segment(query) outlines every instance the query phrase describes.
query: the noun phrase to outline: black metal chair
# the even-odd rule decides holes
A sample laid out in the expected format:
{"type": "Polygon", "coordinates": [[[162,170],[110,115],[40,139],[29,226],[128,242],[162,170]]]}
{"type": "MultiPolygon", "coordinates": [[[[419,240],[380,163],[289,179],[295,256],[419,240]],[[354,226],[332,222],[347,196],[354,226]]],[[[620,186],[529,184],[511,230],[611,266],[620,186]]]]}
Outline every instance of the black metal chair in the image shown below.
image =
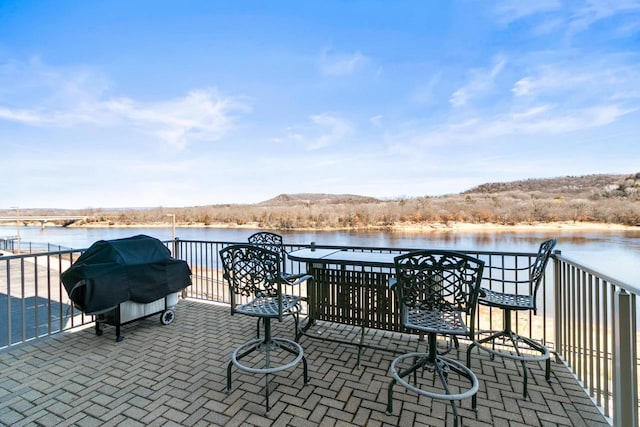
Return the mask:
{"type": "MultiPolygon", "coordinates": [[[[297,313],[300,308],[300,297],[283,293],[283,285],[288,284],[281,278],[280,263],[280,254],[258,246],[249,244],[230,245],[219,251],[224,270],[224,276],[229,285],[232,315],[236,313],[256,317],[264,321],[264,337],[251,340],[241,345],[233,352],[227,368],[227,391],[231,392],[231,381],[232,365],[243,371],[265,375],[265,385],[266,413],[270,411],[269,394],[269,374],[288,369],[303,361],[304,383],[308,383],[307,363],[302,347],[293,340],[273,337],[271,330],[271,319],[282,321],[284,315],[297,313]],[[252,357],[247,363],[240,360],[255,352],[262,353],[263,357],[252,357]]],[[[296,321],[296,334],[298,330],[296,321]]]]}
{"type": "Polygon", "coordinates": [[[474,373],[462,363],[445,356],[446,352],[439,352],[437,346],[437,336],[441,335],[466,337],[473,340],[475,329],[474,325],[478,294],[482,277],[484,262],[464,254],[448,251],[420,250],[401,255],[395,258],[395,266],[396,276],[391,285],[395,291],[400,308],[402,323],[407,329],[428,335],[428,349],[426,353],[420,352],[405,354],[395,358],[391,364],[391,373],[393,378],[388,389],[387,413],[391,414],[393,410],[393,386],[397,383],[414,392],[431,398],[451,401],[454,417],[454,425],[458,424],[458,415],[455,402],[472,396],[472,408],[476,410],[476,396],[479,385],[478,380],[474,373]],[[433,376],[429,384],[423,378],[425,372],[433,376]],[[404,378],[413,373],[413,385],[404,378]],[[422,371],[421,380],[417,377],[417,371],[422,371]],[[451,374],[455,375],[454,381],[448,381],[451,374]]]}
{"type": "MultiPolygon", "coordinates": [[[[282,236],[275,233],[262,231],[264,232],[257,232],[248,237],[248,242],[253,245],[261,247],[272,251],[278,254],[281,262],[280,277],[289,285],[296,286],[313,278],[305,272],[297,273],[287,273],[285,267],[287,257],[287,253],[284,246],[282,236]]],[[[293,312],[296,328],[296,342],[301,335],[299,328],[299,310],[293,312]]],[[[258,319],[257,326],[257,337],[260,337],[260,319],[258,319]]],[[[304,297],[300,297],[301,301],[307,299],[304,297]]]]}
{"type": "Polygon", "coordinates": [[[282,236],[271,232],[257,232],[248,237],[248,243],[262,247],[263,247],[279,254],[282,263],[281,268],[281,276],[288,281],[295,281],[307,275],[305,273],[290,273],[286,272],[285,264],[287,257],[287,253],[284,246],[282,236]]]}
{"type": "Polygon", "coordinates": [[[467,347],[467,366],[470,366],[471,351],[476,346],[490,353],[492,358],[496,355],[521,362],[523,373],[523,398],[527,398],[527,384],[528,380],[525,362],[536,361],[545,361],[545,379],[550,382],[551,363],[549,350],[542,344],[530,338],[520,335],[513,330],[511,316],[513,311],[532,311],[535,315],[537,310],[536,296],[552,251],[556,244],[556,239],[550,239],[541,243],[537,255],[533,261],[522,267],[515,266],[511,267],[490,267],[485,271],[490,274],[484,279],[489,281],[492,289],[486,288],[481,288],[478,303],[485,306],[503,309],[503,329],[498,331],[479,331],[477,340],[467,347]],[[496,287],[502,288],[502,292],[496,291],[496,287]]]}

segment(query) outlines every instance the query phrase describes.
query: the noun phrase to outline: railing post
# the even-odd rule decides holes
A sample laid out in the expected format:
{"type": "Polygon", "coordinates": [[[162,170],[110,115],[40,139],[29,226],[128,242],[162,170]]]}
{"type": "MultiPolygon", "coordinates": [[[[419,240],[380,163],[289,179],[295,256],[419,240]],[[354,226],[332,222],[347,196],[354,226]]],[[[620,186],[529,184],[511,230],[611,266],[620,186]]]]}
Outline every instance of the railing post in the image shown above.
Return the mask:
{"type": "Polygon", "coordinates": [[[633,302],[633,296],[623,289],[617,289],[614,304],[615,312],[614,319],[613,375],[614,401],[614,426],[619,427],[637,426],[638,399],[637,392],[637,377],[635,360],[636,348],[636,328],[634,312],[632,308],[633,302]]]}
{"type": "Polygon", "coordinates": [[[179,239],[178,237],[174,237],[173,239],[172,246],[172,254],[174,258],[179,259],[180,259],[179,248],[179,239]]]}
{"type": "MultiPolygon", "coordinates": [[[[555,357],[557,362],[560,362],[560,356],[562,353],[563,338],[562,333],[562,322],[563,318],[562,309],[562,299],[561,290],[566,289],[567,283],[561,283],[562,278],[561,271],[561,264],[559,260],[553,257],[552,256],[554,274],[553,278],[554,308],[554,339],[555,357]]],[[[561,255],[561,250],[555,250],[553,254],[561,255]]]]}
{"type": "MultiPolygon", "coordinates": [[[[172,252],[172,256],[176,259],[180,259],[180,255],[179,250],[180,247],[179,242],[179,237],[174,236],[172,242],[172,247],[173,251],[172,252]]],[[[188,289],[184,288],[181,293],[181,295],[182,299],[183,299],[187,298],[187,290],[188,289]]]]}

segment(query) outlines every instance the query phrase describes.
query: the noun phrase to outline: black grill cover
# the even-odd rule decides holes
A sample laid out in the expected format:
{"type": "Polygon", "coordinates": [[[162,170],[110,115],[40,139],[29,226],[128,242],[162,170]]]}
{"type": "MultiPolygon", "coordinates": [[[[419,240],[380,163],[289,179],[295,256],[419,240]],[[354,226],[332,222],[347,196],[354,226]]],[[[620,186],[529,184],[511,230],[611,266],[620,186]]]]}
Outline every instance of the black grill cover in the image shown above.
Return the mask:
{"type": "Polygon", "coordinates": [[[138,235],[133,237],[111,240],[100,240],[91,245],[74,263],[71,267],[61,274],[61,279],[71,300],[86,313],[96,313],[111,309],[121,303],[129,300],[140,303],[149,303],[183,289],[191,284],[191,272],[185,261],[172,258],[169,250],[160,240],[144,235],[138,235]]]}

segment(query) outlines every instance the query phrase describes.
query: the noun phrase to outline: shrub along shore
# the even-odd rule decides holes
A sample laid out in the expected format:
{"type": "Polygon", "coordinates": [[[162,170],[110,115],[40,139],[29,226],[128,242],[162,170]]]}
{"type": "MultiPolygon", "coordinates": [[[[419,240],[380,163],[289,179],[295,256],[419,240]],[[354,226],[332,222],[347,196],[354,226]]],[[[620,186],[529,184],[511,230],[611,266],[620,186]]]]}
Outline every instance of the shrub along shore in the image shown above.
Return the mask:
{"type": "MultiPolygon", "coordinates": [[[[413,232],[418,233],[441,232],[499,232],[564,231],[569,232],[574,231],[578,232],[591,231],[640,231],[640,226],[631,226],[616,224],[585,222],[552,222],[548,223],[505,225],[501,224],[477,223],[452,223],[446,224],[442,223],[420,224],[398,224],[382,227],[364,227],[358,228],[364,231],[369,230],[379,230],[395,232],[413,232]]],[[[104,223],[90,223],[73,225],[69,227],[104,228],[172,228],[172,222],[137,223],[121,224],[102,222],[104,223]]],[[[176,224],[176,228],[226,228],[249,229],[269,229],[257,222],[253,222],[240,225],[225,223],[206,224],[202,223],[176,224]]],[[[326,228],[322,229],[300,228],[291,231],[333,231],[354,230],[354,228],[326,228]]],[[[276,227],[271,230],[278,230],[276,227]]]]}
{"type": "MultiPolygon", "coordinates": [[[[171,207],[65,210],[21,209],[22,215],[66,215],[87,216],[86,220],[57,223],[64,226],[97,227],[134,226],[139,227],[170,226],[174,218],[176,226],[209,227],[257,228],[277,230],[340,230],[473,231],[523,228],[576,229],[640,228],[640,173],[632,175],[593,175],[484,184],[459,194],[382,200],[364,196],[324,194],[283,194],[266,201],[254,204],[227,204],[186,207],[171,207]]],[[[14,211],[4,211],[4,216],[11,216],[14,211]]]]}

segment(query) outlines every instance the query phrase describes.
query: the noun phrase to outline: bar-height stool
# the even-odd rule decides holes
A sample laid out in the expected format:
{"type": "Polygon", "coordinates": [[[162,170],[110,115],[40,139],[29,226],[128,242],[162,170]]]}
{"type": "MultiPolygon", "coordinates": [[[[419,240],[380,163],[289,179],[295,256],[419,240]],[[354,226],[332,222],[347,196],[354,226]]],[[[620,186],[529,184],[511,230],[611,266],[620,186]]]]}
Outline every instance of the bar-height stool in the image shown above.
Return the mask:
{"type": "MultiPolygon", "coordinates": [[[[308,280],[312,280],[312,276],[305,272],[297,273],[290,273],[286,272],[285,264],[287,257],[287,253],[284,246],[282,235],[270,232],[262,231],[255,233],[248,237],[248,242],[253,245],[261,247],[277,253],[280,258],[280,277],[288,285],[296,286],[308,280]]],[[[299,329],[299,310],[296,310],[293,314],[296,326],[296,342],[302,334],[299,329]]],[[[257,322],[257,337],[260,338],[260,317],[257,322]]],[[[306,301],[306,298],[301,296],[300,299],[306,301]]]]}
{"type": "Polygon", "coordinates": [[[503,290],[509,288],[509,292],[500,292],[486,288],[481,288],[478,303],[485,306],[503,309],[503,329],[498,331],[478,331],[478,340],[469,345],[467,351],[467,366],[470,366],[471,351],[476,346],[490,353],[492,358],[496,355],[521,362],[523,374],[523,398],[527,398],[527,385],[528,379],[525,362],[538,361],[545,361],[545,378],[549,383],[551,366],[549,350],[542,344],[530,338],[518,334],[513,330],[511,315],[513,311],[531,311],[536,315],[536,296],[552,251],[556,244],[556,239],[550,239],[541,243],[536,257],[531,264],[521,267],[488,267],[487,271],[498,270],[499,277],[490,276],[486,278],[492,285],[498,284],[503,290]],[[527,278],[519,278],[524,273],[527,278]],[[496,343],[501,347],[496,349],[496,343]]]}
{"type": "Polygon", "coordinates": [[[479,385],[478,380],[474,373],[462,363],[446,356],[437,349],[437,335],[464,336],[473,340],[475,329],[474,325],[477,302],[484,262],[470,256],[456,252],[423,250],[401,255],[395,258],[396,277],[391,284],[395,291],[400,307],[402,323],[406,328],[428,336],[428,349],[426,353],[420,352],[404,354],[394,359],[391,364],[391,373],[393,378],[388,388],[387,413],[391,414],[393,410],[393,387],[396,383],[419,395],[450,401],[454,416],[454,425],[458,426],[458,415],[455,402],[472,396],[472,408],[476,410],[476,397],[479,385]],[[418,382],[418,371],[431,374],[430,384],[421,378],[418,382]],[[405,379],[413,373],[413,384],[405,379]],[[450,376],[455,376],[450,382],[450,376]]]}
{"type": "Polygon", "coordinates": [[[248,237],[248,243],[268,249],[279,254],[281,262],[281,269],[280,273],[282,278],[288,282],[299,280],[305,276],[310,277],[305,273],[289,273],[286,271],[285,264],[287,257],[287,253],[284,246],[282,236],[275,233],[262,231],[264,232],[257,232],[248,237]]]}
{"type": "MultiPolygon", "coordinates": [[[[271,232],[261,231],[253,234],[248,237],[248,242],[251,244],[264,247],[270,250],[279,254],[284,263],[286,253],[284,249],[283,238],[281,235],[271,232]]],[[[284,271],[284,268],[281,270],[284,271]]]]}
{"type": "Polygon", "coordinates": [[[233,352],[227,368],[227,391],[230,392],[232,387],[232,365],[245,372],[265,375],[265,399],[266,413],[270,411],[269,394],[269,375],[292,367],[301,361],[303,362],[304,383],[308,383],[307,363],[302,347],[295,341],[283,338],[272,337],[271,320],[276,319],[282,322],[283,316],[297,312],[300,308],[299,297],[282,293],[282,287],[285,282],[281,278],[279,254],[258,246],[247,244],[230,245],[219,251],[224,270],[224,276],[229,285],[231,302],[231,315],[237,313],[262,319],[264,324],[264,337],[251,340],[241,345],[233,352]],[[250,363],[241,360],[254,352],[263,353],[263,358],[251,358],[250,363]]]}

